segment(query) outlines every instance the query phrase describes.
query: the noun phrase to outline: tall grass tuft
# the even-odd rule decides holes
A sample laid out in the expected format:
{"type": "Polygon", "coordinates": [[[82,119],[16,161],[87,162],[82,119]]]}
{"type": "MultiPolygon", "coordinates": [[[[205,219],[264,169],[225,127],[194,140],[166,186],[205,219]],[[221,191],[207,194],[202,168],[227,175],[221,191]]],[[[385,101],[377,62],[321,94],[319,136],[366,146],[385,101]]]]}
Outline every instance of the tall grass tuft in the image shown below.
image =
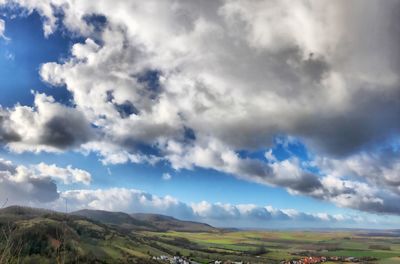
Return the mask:
{"type": "MultiPolygon", "coordinates": [[[[9,264],[20,263],[20,258],[22,247],[21,242],[19,241],[15,241],[13,238],[13,234],[14,230],[11,226],[10,223],[8,223],[1,227],[0,232],[0,264],[9,264]]],[[[8,198],[2,205],[0,209],[4,208],[8,202],[8,198]]]]}

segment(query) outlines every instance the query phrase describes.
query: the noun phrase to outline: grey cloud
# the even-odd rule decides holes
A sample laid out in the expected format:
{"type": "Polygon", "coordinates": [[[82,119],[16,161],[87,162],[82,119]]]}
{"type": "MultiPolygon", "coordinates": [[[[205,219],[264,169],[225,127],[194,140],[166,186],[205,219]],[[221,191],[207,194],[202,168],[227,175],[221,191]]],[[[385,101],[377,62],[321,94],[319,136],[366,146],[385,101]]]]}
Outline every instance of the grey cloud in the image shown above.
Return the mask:
{"type": "Polygon", "coordinates": [[[378,87],[367,83],[361,90],[355,93],[352,106],[345,114],[333,116],[328,116],[323,113],[315,113],[306,118],[300,119],[298,123],[298,135],[302,137],[312,146],[317,150],[326,154],[338,157],[345,157],[363,150],[373,149],[380,144],[386,145],[387,142],[400,133],[400,124],[397,117],[400,116],[400,105],[397,98],[400,98],[400,89],[396,87],[390,87],[382,97],[378,87]],[[362,89],[368,89],[364,92],[362,89]]]}
{"type": "Polygon", "coordinates": [[[0,192],[1,190],[0,199],[2,201],[6,201],[7,199],[9,204],[25,204],[40,205],[43,203],[51,202],[59,198],[56,184],[49,178],[45,179],[28,179],[27,181],[21,182],[16,183],[11,181],[3,180],[0,185],[0,192]]]}
{"type": "Polygon", "coordinates": [[[316,82],[320,82],[323,80],[324,76],[325,73],[329,72],[330,69],[328,63],[321,57],[317,57],[315,58],[313,53],[310,53],[309,58],[305,60],[302,67],[305,74],[309,76],[311,80],[316,82]]]}
{"type": "Polygon", "coordinates": [[[24,167],[20,167],[13,165],[10,161],[0,160],[0,199],[2,202],[8,200],[8,204],[26,204],[37,205],[43,203],[53,202],[59,198],[59,194],[57,190],[57,184],[49,177],[39,177],[36,175],[32,174],[24,167]]]}
{"type": "Polygon", "coordinates": [[[387,215],[387,214],[398,215],[400,214],[400,206],[398,202],[399,196],[383,193],[371,194],[359,192],[355,194],[341,194],[337,196],[333,196],[329,197],[329,200],[336,202],[337,205],[371,213],[387,215]]]}
{"type": "Polygon", "coordinates": [[[57,191],[57,185],[50,179],[52,178],[43,178],[39,179],[31,179],[25,184],[30,185],[34,187],[29,191],[28,197],[31,197],[39,202],[49,202],[53,201],[59,197],[59,195],[57,191]]]}
{"type": "Polygon", "coordinates": [[[215,169],[230,174],[240,179],[248,180],[262,184],[277,186],[285,188],[291,192],[305,194],[309,195],[322,188],[320,178],[316,175],[303,170],[300,165],[298,160],[286,160],[269,163],[260,160],[247,158],[242,158],[235,152],[231,150],[219,142],[213,141],[206,141],[207,144],[203,146],[199,145],[182,145],[178,143],[166,147],[167,151],[164,155],[173,165],[175,169],[192,169],[192,166],[215,169]]]}
{"type": "Polygon", "coordinates": [[[286,188],[292,191],[304,194],[309,194],[316,190],[320,189],[322,186],[318,176],[314,174],[309,173],[302,171],[300,173],[297,177],[283,177],[279,175],[279,171],[273,172],[270,166],[264,162],[259,161],[255,160],[248,160],[241,160],[238,166],[238,170],[234,172],[234,174],[241,175],[246,175],[251,178],[255,178],[256,181],[258,181],[275,185],[286,188]]]}
{"type": "Polygon", "coordinates": [[[42,94],[35,94],[35,103],[34,107],[30,107],[17,105],[13,108],[0,111],[0,142],[8,146],[9,148],[18,152],[29,151],[54,151],[67,149],[77,147],[89,141],[95,137],[94,130],[91,125],[82,112],[55,102],[53,98],[42,94]]]}
{"type": "Polygon", "coordinates": [[[354,208],[360,210],[373,213],[388,214],[390,214],[399,215],[400,211],[400,206],[398,202],[399,197],[394,197],[390,198],[386,198],[381,202],[373,202],[375,201],[367,202],[361,202],[358,206],[354,206],[354,208]]]}
{"type": "Polygon", "coordinates": [[[21,140],[21,137],[10,127],[10,123],[8,119],[8,115],[7,111],[0,108],[0,143],[16,142],[21,140]]]}
{"type": "Polygon", "coordinates": [[[17,142],[21,140],[21,138],[17,133],[9,131],[2,131],[0,134],[0,143],[17,142]]]}
{"type": "Polygon", "coordinates": [[[400,207],[398,203],[400,192],[400,178],[399,174],[400,162],[400,151],[394,147],[382,147],[377,150],[371,151],[364,151],[345,158],[340,158],[336,159],[318,157],[315,162],[318,167],[325,176],[322,179],[322,187],[320,192],[311,194],[318,198],[333,201],[340,206],[350,207],[356,209],[370,212],[379,213],[400,214],[400,207]]]}
{"type": "MultiPolygon", "coordinates": [[[[398,3],[389,1],[379,5],[373,1],[367,2],[353,1],[349,3],[342,1],[322,7],[317,1],[307,4],[300,2],[293,5],[277,2],[261,1],[250,4],[238,0],[206,4],[178,2],[176,8],[152,25],[146,24],[146,20],[139,21],[143,27],[130,27],[136,16],[123,20],[122,16],[115,16],[118,6],[111,6],[106,0],[103,4],[95,5],[90,3],[76,4],[83,11],[81,15],[74,16],[75,8],[65,10],[67,17],[76,21],[63,21],[67,28],[88,37],[95,33],[88,28],[84,17],[94,13],[103,16],[107,21],[102,35],[103,43],[95,49],[89,50],[89,43],[76,45],[74,54],[80,63],[73,59],[61,65],[49,64],[42,67],[42,75],[46,81],[62,80],[75,95],[77,104],[96,111],[95,103],[85,99],[84,93],[95,90],[100,94],[106,91],[101,86],[112,87],[117,101],[115,112],[125,119],[126,111],[121,111],[127,99],[135,107],[127,113],[139,112],[138,125],[151,133],[133,133],[132,138],[144,139],[156,145],[161,137],[176,137],[174,126],[193,128],[196,133],[211,134],[235,149],[250,149],[268,147],[276,134],[282,133],[304,137],[315,150],[324,150],[333,155],[348,155],[364,147],[388,138],[393,132],[399,132],[400,126],[390,118],[368,118],[365,109],[372,105],[377,117],[382,117],[389,112],[392,117],[398,116],[398,104],[393,100],[399,91],[397,79],[398,48],[390,43],[397,43],[398,17],[391,11],[400,9],[398,3]],[[163,89],[156,99],[148,95],[139,78],[135,78],[150,68],[160,69],[164,74],[163,89]],[[159,113],[157,108],[169,104],[171,115],[181,114],[187,120],[181,120],[177,117],[171,124],[159,125],[149,124],[159,113]],[[195,97],[180,84],[174,85],[175,80],[187,80],[195,97]],[[290,14],[297,12],[299,19],[294,16],[277,16],[279,10],[285,10],[290,14]],[[180,30],[183,21],[192,21],[193,26],[180,30]],[[333,80],[334,76],[345,84],[343,88],[333,80]],[[265,105],[253,103],[263,97],[265,105]],[[308,30],[306,34],[299,34],[301,27],[308,30]],[[209,38],[217,33],[221,34],[219,38],[209,38]],[[170,43],[163,38],[164,34],[169,36],[170,43]],[[359,10],[364,10],[368,15],[360,14],[359,10]],[[100,59],[95,63],[94,53],[100,59]],[[187,107],[188,102],[196,108],[187,107]],[[195,56],[204,53],[202,57],[195,56]]],[[[51,21],[58,19],[43,5],[28,5],[27,9],[37,9],[51,21]]],[[[126,10],[132,9],[139,17],[147,17],[146,8],[135,8],[133,4],[126,4],[126,10]]],[[[164,12],[167,2],[156,7],[153,12],[164,12]]],[[[49,0],[49,4],[62,9],[64,5],[49,0]]]]}
{"type": "Polygon", "coordinates": [[[25,166],[26,165],[16,165],[11,162],[0,158],[0,202],[8,201],[8,204],[21,204],[40,207],[48,206],[48,203],[54,202],[60,198],[60,194],[58,191],[57,182],[61,182],[64,184],[78,183],[89,184],[91,180],[91,175],[86,171],[68,166],[65,168],[59,167],[54,164],[50,165],[43,163],[25,166]]]}
{"type": "Polygon", "coordinates": [[[55,116],[43,124],[42,131],[41,135],[40,135],[38,144],[49,145],[61,149],[71,148],[77,146],[90,140],[92,136],[88,123],[83,116],[76,113],[71,113],[61,116],[55,116]]]}
{"type": "Polygon", "coordinates": [[[289,189],[298,192],[298,193],[307,194],[313,193],[313,192],[322,188],[322,185],[317,175],[305,172],[304,172],[299,179],[297,179],[293,181],[289,181],[279,180],[278,178],[279,184],[277,185],[282,186],[284,186],[289,189]]]}

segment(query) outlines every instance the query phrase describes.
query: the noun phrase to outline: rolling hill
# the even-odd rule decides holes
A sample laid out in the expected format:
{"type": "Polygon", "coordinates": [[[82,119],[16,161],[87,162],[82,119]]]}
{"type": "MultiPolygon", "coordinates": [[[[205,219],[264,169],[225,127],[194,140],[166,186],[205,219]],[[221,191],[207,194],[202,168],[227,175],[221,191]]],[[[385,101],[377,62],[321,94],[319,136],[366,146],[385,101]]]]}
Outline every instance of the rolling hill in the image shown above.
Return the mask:
{"type": "Polygon", "coordinates": [[[112,212],[100,210],[92,210],[84,209],[86,210],[81,210],[70,213],[72,215],[82,216],[87,218],[117,227],[117,228],[130,230],[153,231],[163,232],[168,231],[195,232],[216,232],[219,230],[207,224],[190,221],[183,221],[169,216],[156,214],[135,213],[130,215],[122,212],[112,212]]]}
{"type": "Polygon", "coordinates": [[[169,231],[192,232],[215,232],[219,230],[205,224],[187,221],[182,221],[168,216],[149,214],[135,214],[131,215],[120,212],[112,212],[97,210],[81,210],[67,214],[48,210],[17,206],[12,206],[0,210],[0,264],[7,263],[120,263],[160,263],[152,256],[172,255],[189,245],[188,241],[180,239],[169,240],[162,237],[148,234],[162,234],[169,231]]]}
{"type": "Polygon", "coordinates": [[[91,210],[85,209],[70,213],[70,215],[82,216],[83,217],[103,223],[118,227],[118,228],[134,230],[139,230],[156,231],[159,229],[151,223],[144,221],[139,220],[134,218],[128,214],[121,212],[112,212],[100,210],[91,210]]]}
{"type": "Polygon", "coordinates": [[[216,232],[219,230],[207,224],[197,222],[189,221],[184,221],[168,216],[156,214],[135,213],[135,214],[130,215],[134,218],[141,221],[149,223],[164,231],[170,231],[193,232],[216,232]]]}
{"type": "Polygon", "coordinates": [[[153,242],[138,234],[127,232],[122,232],[110,225],[78,215],[66,214],[46,210],[15,206],[0,210],[0,263],[115,263],[158,263],[151,259],[151,255],[160,255],[165,253],[150,246],[153,242]]]}

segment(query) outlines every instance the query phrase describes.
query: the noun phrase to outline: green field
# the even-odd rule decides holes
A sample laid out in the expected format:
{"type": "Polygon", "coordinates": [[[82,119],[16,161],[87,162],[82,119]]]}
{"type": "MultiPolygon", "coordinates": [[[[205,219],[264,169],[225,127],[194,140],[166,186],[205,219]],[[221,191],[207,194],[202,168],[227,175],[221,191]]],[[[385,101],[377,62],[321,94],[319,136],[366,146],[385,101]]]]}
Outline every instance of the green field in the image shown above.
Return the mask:
{"type": "Polygon", "coordinates": [[[355,257],[361,259],[365,258],[364,263],[367,262],[367,257],[376,258],[374,261],[370,260],[371,263],[400,263],[400,237],[367,234],[361,231],[357,232],[343,231],[338,232],[282,231],[240,231],[236,232],[204,233],[166,232],[161,233],[157,232],[143,232],[142,234],[146,236],[150,239],[158,240],[164,246],[175,250],[179,250],[182,255],[192,256],[195,260],[204,261],[219,259],[224,260],[247,260],[262,263],[277,262],[283,260],[289,260],[306,256],[332,256],[355,257]],[[181,238],[183,241],[187,240],[187,246],[178,244],[181,238]]]}

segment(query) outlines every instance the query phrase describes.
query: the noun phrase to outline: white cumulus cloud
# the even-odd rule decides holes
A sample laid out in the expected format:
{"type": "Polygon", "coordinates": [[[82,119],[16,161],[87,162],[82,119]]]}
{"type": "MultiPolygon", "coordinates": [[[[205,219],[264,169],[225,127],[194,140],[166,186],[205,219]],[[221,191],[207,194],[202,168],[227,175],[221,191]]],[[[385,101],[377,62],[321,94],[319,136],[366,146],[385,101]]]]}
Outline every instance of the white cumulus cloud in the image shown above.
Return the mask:
{"type": "MultiPolygon", "coordinates": [[[[337,1],[326,4],[319,1],[260,0],[251,2],[239,0],[211,1],[144,1],[104,0],[92,1],[48,0],[38,1],[8,0],[29,12],[37,12],[42,16],[45,36],[52,34],[59,25],[85,40],[73,44],[69,58],[43,64],[40,69],[41,78],[50,85],[68,89],[73,98],[73,106],[63,106],[47,95],[36,94],[34,107],[17,105],[13,109],[0,109],[0,141],[14,151],[61,151],[72,148],[97,153],[104,164],[111,164],[168,161],[174,169],[211,168],[250,181],[286,188],[290,193],[306,195],[333,202],[339,205],[372,212],[400,214],[400,208],[394,202],[398,197],[397,163],[385,164],[384,160],[373,157],[377,147],[397,138],[400,132],[399,71],[399,17],[395,14],[400,8],[398,1],[337,1]],[[275,159],[262,160],[242,157],[238,152],[270,149],[276,135],[285,135],[302,140],[308,149],[320,157],[348,161],[346,166],[357,178],[334,177],[324,166],[322,175],[305,170],[296,158],[279,161],[275,159]],[[95,26],[96,15],[105,19],[102,27],[95,26]],[[364,151],[368,152],[367,157],[349,158],[364,151]],[[360,168],[365,161],[371,165],[360,168]]],[[[328,165],[340,173],[338,166],[328,165]]]]}

